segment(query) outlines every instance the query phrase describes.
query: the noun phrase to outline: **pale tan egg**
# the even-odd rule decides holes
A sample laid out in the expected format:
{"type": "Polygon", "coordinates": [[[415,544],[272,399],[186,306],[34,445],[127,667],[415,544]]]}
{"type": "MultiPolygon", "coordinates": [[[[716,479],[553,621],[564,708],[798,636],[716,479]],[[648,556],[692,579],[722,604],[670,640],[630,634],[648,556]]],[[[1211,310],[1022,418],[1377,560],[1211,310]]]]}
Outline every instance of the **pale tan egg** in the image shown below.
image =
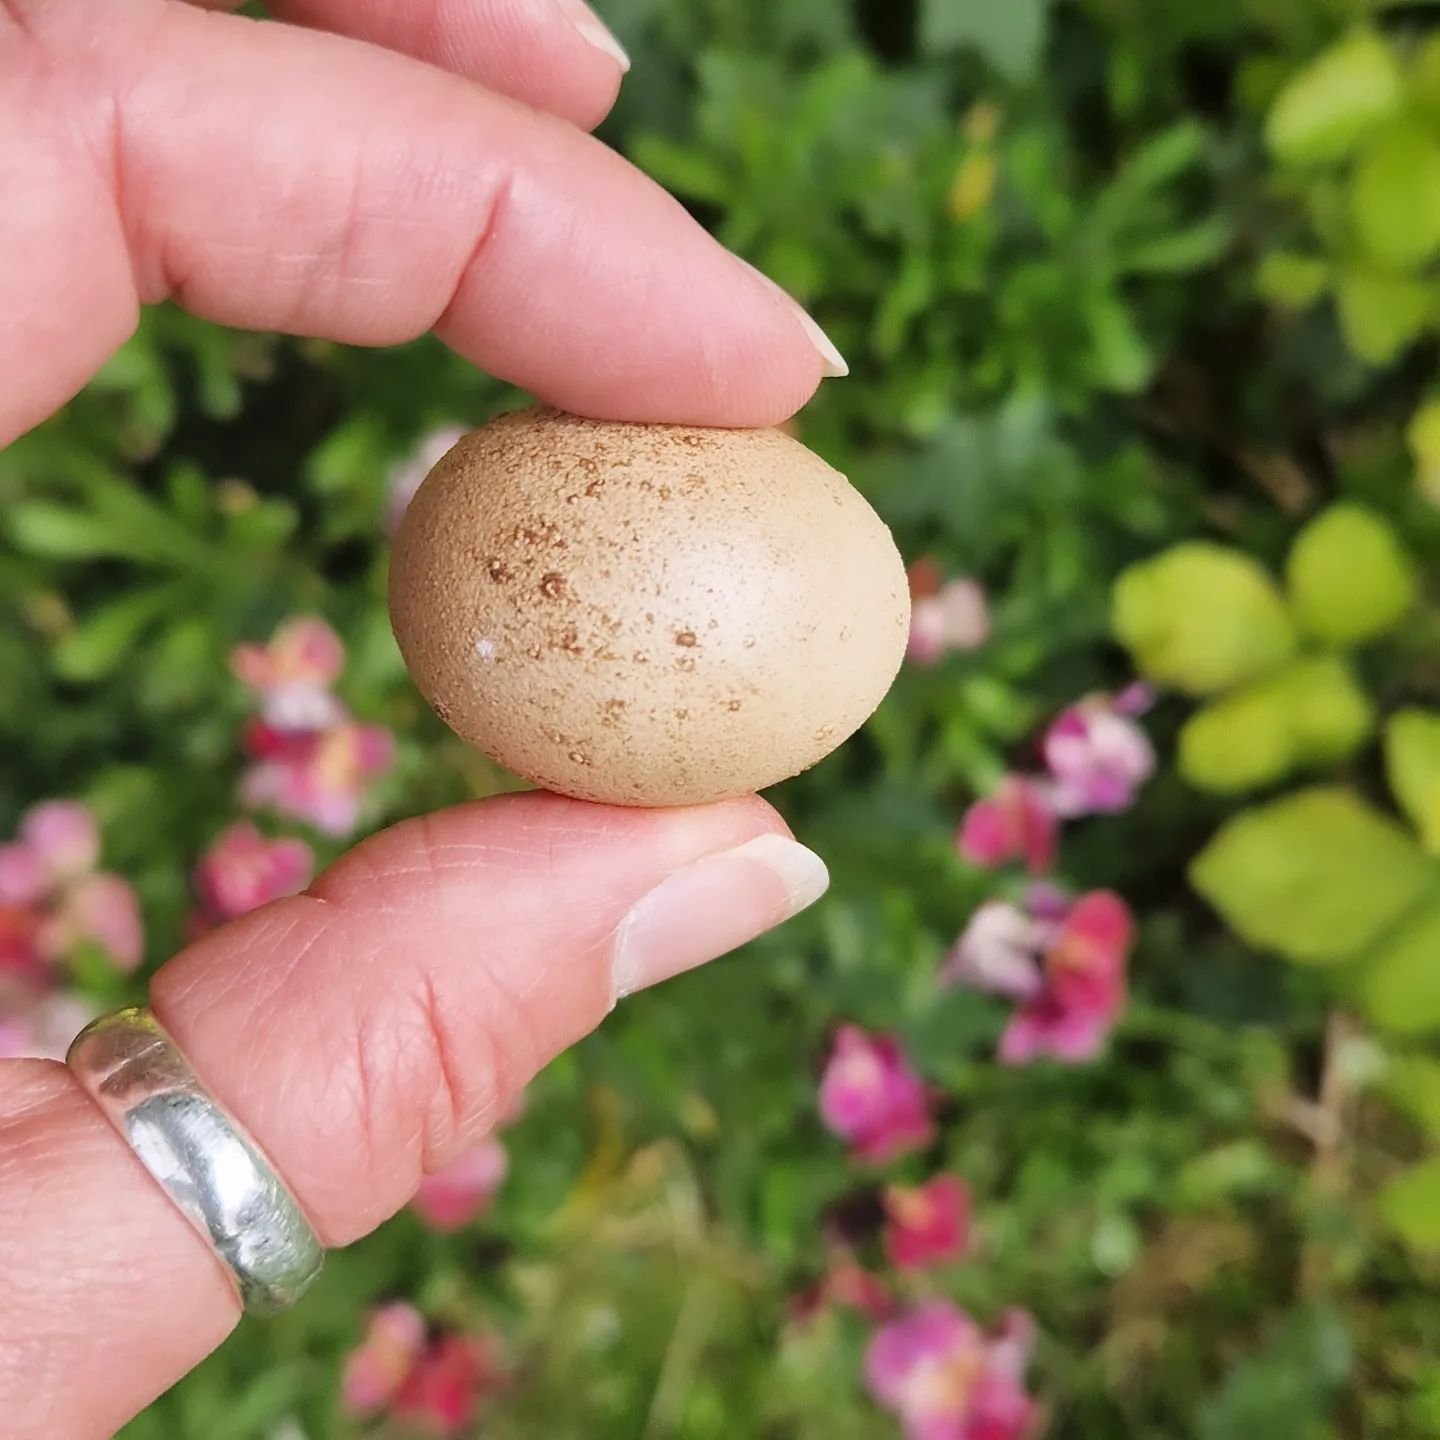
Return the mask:
{"type": "Polygon", "coordinates": [[[390,618],[408,669],[431,706],[456,733],[520,776],[568,796],[621,805],[669,807],[755,792],[814,765],[855,731],[882,700],[901,663],[909,630],[909,595],[904,567],[886,526],[847,480],[804,446],[776,430],[733,430],[595,422],[546,409],[508,415],[465,437],[441,460],[415,495],[395,542],[390,579],[390,618]]]}

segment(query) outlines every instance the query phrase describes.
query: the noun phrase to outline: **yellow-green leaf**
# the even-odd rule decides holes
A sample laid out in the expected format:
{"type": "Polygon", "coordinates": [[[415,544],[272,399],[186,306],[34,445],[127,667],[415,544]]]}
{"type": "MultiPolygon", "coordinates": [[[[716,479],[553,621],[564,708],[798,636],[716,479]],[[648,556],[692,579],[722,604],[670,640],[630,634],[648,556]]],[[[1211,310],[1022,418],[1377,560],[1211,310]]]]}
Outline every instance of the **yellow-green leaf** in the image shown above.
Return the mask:
{"type": "Polygon", "coordinates": [[[1377,1025],[1401,1034],[1418,1034],[1440,1029],[1440,900],[1405,920],[1394,934],[1387,936],[1365,963],[1360,992],[1367,1014],[1377,1025]]]}
{"type": "Polygon", "coordinates": [[[1375,941],[1440,882],[1440,870],[1408,835],[1350,792],[1335,787],[1316,787],[1246,812],[1227,823],[1190,867],[1191,883],[1244,940],[1299,962],[1323,964],[1349,960],[1375,941]]]}
{"type": "Polygon", "coordinates": [[[1290,771],[1295,757],[1288,712],[1281,698],[1264,681],[1208,703],[1191,717],[1180,731],[1178,761],[1181,774],[1195,788],[1222,794],[1242,793],[1278,781],[1290,771]]]}
{"type": "Polygon", "coordinates": [[[1320,164],[1343,160],[1365,133],[1397,111],[1402,95],[1402,79],[1394,54],[1380,35],[1361,29],[1341,39],[1293,76],[1278,94],[1267,119],[1266,136],[1271,151],[1282,160],[1296,164],[1320,164]]]}
{"type": "Polygon", "coordinates": [[[1350,196],[1352,220],[1357,235],[1368,253],[1385,268],[1407,270],[1420,266],[1440,251],[1440,143],[1424,128],[1412,121],[1392,124],[1368,143],[1352,177],[1350,196]]]}
{"type": "Polygon", "coordinates": [[[1286,578],[1294,613],[1303,630],[1330,643],[1348,647],[1392,630],[1413,604],[1417,587],[1415,568],[1392,526],[1380,515],[1359,504],[1334,504],[1303,529],[1292,548],[1287,565],[1286,578]]]}
{"type": "Polygon", "coordinates": [[[1433,854],[1440,854],[1440,713],[1416,709],[1398,711],[1391,719],[1386,729],[1384,744],[1387,778],[1393,794],[1419,833],[1422,845],[1433,854]]]}
{"type": "Polygon", "coordinates": [[[1362,358],[1374,364],[1387,364],[1420,337],[1431,322],[1434,308],[1429,290],[1422,283],[1409,277],[1366,267],[1351,267],[1343,271],[1336,291],[1341,324],[1348,344],[1362,358]]]}
{"type": "Polygon", "coordinates": [[[1114,587],[1112,627],[1147,678],[1194,695],[1213,694],[1273,669],[1290,657],[1295,645],[1294,628],[1283,599],[1267,570],[1243,553],[1206,542],[1188,542],[1125,570],[1114,587]]]}
{"type": "Polygon", "coordinates": [[[1382,1089],[1391,1102],[1408,1114],[1429,1133],[1440,1136],[1440,1060],[1422,1055],[1405,1055],[1392,1060],[1386,1067],[1381,1083],[1382,1089]]]}
{"type": "Polygon", "coordinates": [[[1427,1253],[1440,1252],[1440,1156],[1406,1171],[1389,1183],[1381,1194],[1379,1202],[1381,1215],[1389,1228],[1412,1249],[1427,1253]]]}

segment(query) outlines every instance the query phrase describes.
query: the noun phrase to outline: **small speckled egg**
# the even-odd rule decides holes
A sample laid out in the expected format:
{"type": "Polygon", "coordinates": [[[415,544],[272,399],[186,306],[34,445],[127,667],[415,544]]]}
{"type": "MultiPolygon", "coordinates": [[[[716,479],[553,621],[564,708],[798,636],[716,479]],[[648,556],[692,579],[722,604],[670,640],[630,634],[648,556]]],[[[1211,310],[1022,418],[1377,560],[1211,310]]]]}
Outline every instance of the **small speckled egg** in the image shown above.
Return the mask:
{"type": "Polygon", "coordinates": [[[515,773],[553,791],[596,802],[651,807],[701,803],[757,791],[810,767],[849,737],[878,706],[901,664],[908,634],[909,600],[905,570],[887,528],[847,480],[805,447],[776,430],[734,430],[594,422],[547,409],[510,414],[464,437],[435,467],[417,493],[396,538],[390,577],[390,618],[407,667],[431,706],[457,734],[515,773]]]}

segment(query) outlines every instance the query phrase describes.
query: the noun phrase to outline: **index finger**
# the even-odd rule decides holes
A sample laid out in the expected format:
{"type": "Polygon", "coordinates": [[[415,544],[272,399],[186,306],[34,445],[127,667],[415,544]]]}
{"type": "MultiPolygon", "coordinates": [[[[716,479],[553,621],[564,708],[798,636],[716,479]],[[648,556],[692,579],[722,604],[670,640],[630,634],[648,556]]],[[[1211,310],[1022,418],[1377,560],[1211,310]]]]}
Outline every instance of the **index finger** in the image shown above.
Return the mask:
{"type": "Polygon", "coordinates": [[[69,73],[74,83],[44,88],[50,109],[27,108],[21,128],[42,131],[21,177],[47,196],[0,213],[1,303],[17,320],[0,333],[0,372],[24,376],[11,403],[21,430],[79,386],[131,331],[139,304],[173,297],[199,315],[228,324],[385,346],[434,330],[470,360],[564,409],[618,419],[738,425],[771,424],[794,412],[842,361],[803,312],[718,245],[661,189],[590,136],[424,64],[340,37],[148,0],[119,9],[119,24],[96,20],[91,6],[44,4],[20,44],[45,52],[46,76],[69,73]]]}

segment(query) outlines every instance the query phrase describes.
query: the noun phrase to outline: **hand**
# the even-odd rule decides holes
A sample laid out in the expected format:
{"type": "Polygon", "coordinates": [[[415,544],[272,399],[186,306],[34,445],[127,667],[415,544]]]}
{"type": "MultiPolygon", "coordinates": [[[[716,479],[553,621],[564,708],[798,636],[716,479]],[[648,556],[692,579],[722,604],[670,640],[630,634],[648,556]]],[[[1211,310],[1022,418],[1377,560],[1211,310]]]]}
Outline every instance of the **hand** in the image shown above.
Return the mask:
{"type": "MultiPolygon", "coordinates": [[[[375,346],[435,330],[467,357],[565,408],[616,418],[746,425],[779,421],[844,364],[803,311],[708,238],[676,203],[579,129],[605,113],[621,80],[620,56],[577,0],[279,0],[281,16],[349,37],[201,12],[175,0],[0,0],[0,375],[0,444],[15,437],[73,394],[133,329],[139,305],[171,296],[200,316],[375,346]]],[[[154,977],[151,1003],[210,1089],[255,1134],[329,1246],[350,1243],[403,1206],[422,1176],[473,1144],[541,1066],[600,1021],[618,997],[706,961],[778,923],[824,890],[824,869],[758,798],[681,812],[616,811],[532,793],[402,824],[362,844],[310,888],[203,938],[154,977]]],[[[217,1345],[238,1320],[238,1304],[214,1257],[63,1067],[47,1062],[0,1063],[0,1416],[11,1440],[80,1440],[108,1435],[217,1345]]]]}

